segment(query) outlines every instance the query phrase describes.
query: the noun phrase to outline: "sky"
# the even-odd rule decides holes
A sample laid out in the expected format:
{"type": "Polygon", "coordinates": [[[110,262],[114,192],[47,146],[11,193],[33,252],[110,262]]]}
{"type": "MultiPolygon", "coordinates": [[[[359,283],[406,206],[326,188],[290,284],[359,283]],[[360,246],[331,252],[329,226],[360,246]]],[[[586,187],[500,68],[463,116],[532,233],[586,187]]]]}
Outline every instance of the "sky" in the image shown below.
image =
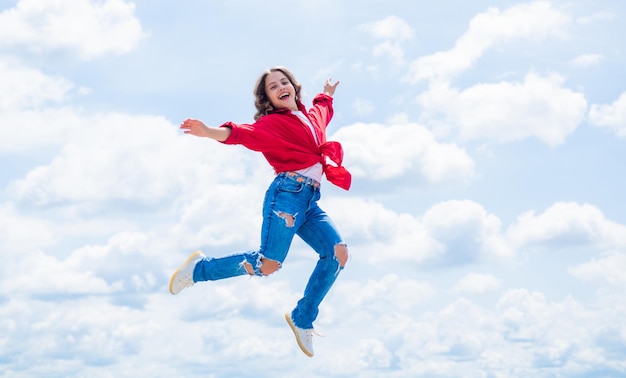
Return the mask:
{"type": "Polygon", "coordinates": [[[626,3],[620,0],[332,1],[307,1],[25,0],[0,2],[0,377],[616,377],[626,375],[626,177],[623,173],[626,157],[626,3]],[[327,138],[343,143],[346,166],[354,176],[350,192],[323,181],[320,205],[331,215],[350,248],[351,259],[323,303],[315,327],[326,336],[315,338],[315,358],[307,358],[298,348],[283,317],[299,300],[317,255],[296,238],[282,270],[268,277],[242,277],[197,285],[173,297],[167,290],[170,274],[196,249],[215,257],[258,248],[263,195],[274,174],[261,154],[180,133],[180,122],[195,117],[214,127],[228,121],[251,123],[255,112],[252,91],[259,74],[276,64],[288,67],[302,84],[307,105],[329,77],[340,82],[334,97],[335,114],[327,138]]]}

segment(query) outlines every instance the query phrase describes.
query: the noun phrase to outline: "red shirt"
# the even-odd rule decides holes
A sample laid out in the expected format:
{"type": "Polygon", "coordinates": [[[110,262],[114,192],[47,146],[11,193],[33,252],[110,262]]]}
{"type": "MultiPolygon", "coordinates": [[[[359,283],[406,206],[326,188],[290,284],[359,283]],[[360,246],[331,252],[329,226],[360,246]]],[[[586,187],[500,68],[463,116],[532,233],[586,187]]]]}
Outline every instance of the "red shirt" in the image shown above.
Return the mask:
{"type": "Polygon", "coordinates": [[[236,124],[232,122],[225,123],[220,127],[229,127],[233,130],[230,135],[223,143],[228,144],[240,144],[252,150],[262,152],[266,159],[277,173],[302,169],[309,167],[318,162],[322,163],[327,179],[332,183],[346,190],[351,186],[351,174],[342,166],[343,150],[339,142],[331,141],[326,141],[326,129],[333,115],[332,97],[324,94],[317,94],[313,101],[313,107],[307,111],[304,105],[298,101],[298,108],[311,122],[320,144],[318,145],[309,127],[298,116],[287,109],[279,109],[260,118],[254,124],[236,124]],[[328,164],[327,159],[335,164],[328,164]]]}

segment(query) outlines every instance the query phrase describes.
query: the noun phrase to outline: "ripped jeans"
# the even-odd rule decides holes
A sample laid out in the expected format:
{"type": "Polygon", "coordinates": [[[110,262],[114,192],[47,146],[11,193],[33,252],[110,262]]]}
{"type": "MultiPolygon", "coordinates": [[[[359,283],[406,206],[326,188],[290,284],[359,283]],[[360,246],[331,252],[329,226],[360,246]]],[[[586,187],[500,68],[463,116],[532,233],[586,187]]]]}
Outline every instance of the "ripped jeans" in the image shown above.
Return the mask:
{"type": "Polygon", "coordinates": [[[305,329],[311,329],[319,311],[319,306],[343,268],[347,259],[347,248],[331,219],[318,205],[320,194],[319,183],[293,172],[285,172],[277,175],[266,192],[263,207],[263,219],[261,237],[261,244],[259,250],[241,253],[219,258],[206,258],[197,263],[193,275],[194,281],[218,280],[232,277],[251,274],[253,269],[255,275],[266,275],[262,270],[263,262],[269,259],[282,264],[286,257],[294,236],[297,235],[318,253],[319,259],[308,281],[303,296],[298,302],[291,315],[296,326],[305,329]]]}

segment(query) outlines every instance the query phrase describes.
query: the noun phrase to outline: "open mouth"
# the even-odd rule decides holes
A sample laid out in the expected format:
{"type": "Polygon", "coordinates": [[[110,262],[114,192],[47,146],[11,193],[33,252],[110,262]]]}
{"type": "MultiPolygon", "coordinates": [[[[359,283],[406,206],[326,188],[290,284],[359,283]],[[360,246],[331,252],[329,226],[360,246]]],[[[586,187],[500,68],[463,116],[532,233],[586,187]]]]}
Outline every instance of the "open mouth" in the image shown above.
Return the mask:
{"type": "Polygon", "coordinates": [[[285,100],[288,99],[290,95],[288,94],[290,93],[285,93],[279,96],[280,101],[281,100],[285,100]]]}

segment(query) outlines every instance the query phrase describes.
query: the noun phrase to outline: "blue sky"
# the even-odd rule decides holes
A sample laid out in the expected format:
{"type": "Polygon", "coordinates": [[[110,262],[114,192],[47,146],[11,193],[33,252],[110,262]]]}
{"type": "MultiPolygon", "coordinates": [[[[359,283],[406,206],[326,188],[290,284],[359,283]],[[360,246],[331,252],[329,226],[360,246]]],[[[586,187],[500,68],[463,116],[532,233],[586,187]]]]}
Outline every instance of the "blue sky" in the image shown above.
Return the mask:
{"type": "Polygon", "coordinates": [[[294,377],[530,377],[613,377],[626,375],[626,211],[623,163],[626,159],[626,85],[625,4],[620,1],[403,1],[304,1],[226,2],[89,0],[61,1],[0,1],[0,377],[166,377],[294,377]],[[190,116],[216,126],[226,121],[251,122],[254,113],[252,89],[260,72],[275,64],[289,67],[303,85],[309,102],[329,77],[340,81],[328,137],[344,144],[346,166],[354,175],[353,187],[348,193],[323,182],[322,206],[331,214],[350,246],[352,258],[323,305],[315,326],[327,336],[315,339],[316,356],[310,360],[299,351],[282,317],[300,296],[314,262],[314,253],[296,240],[281,272],[263,279],[243,278],[200,284],[174,298],[166,291],[170,273],[196,248],[216,257],[258,246],[261,200],[273,173],[260,154],[181,134],[177,125],[190,116]]]}

